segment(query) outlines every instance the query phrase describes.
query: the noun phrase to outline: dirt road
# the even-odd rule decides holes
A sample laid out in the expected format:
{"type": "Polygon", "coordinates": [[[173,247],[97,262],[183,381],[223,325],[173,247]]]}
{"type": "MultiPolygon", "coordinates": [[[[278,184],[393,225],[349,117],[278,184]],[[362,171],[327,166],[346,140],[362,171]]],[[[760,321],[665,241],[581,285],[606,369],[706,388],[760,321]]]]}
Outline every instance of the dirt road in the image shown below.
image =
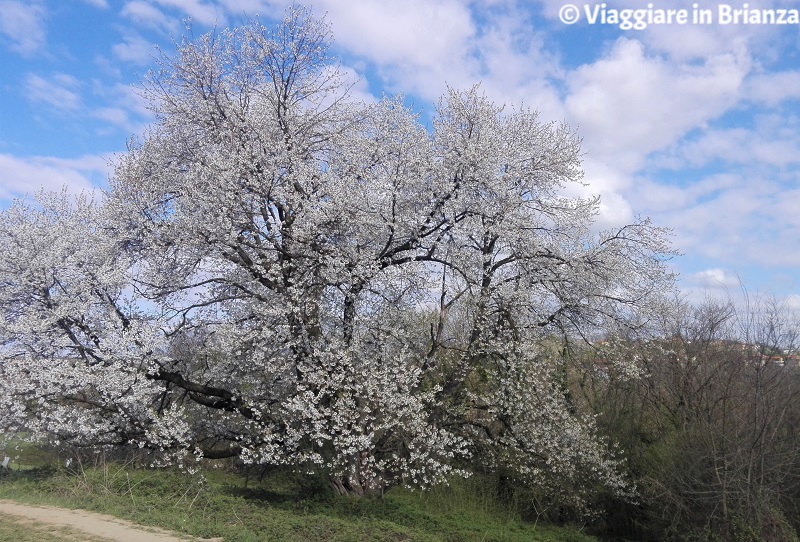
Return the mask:
{"type": "MultiPolygon", "coordinates": [[[[201,539],[186,537],[167,531],[150,527],[140,526],[124,520],[91,512],[79,510],[71,510],[51,507],[27,505],[5,500],[0,500],[0,514],[17,516],[56,526],[64,526],[81,531],[93,536],[105,538],[117,542],[185,542],[189,540],[197,541],[201,539]]],[[[214,539],[214,542],[218,542],[222,539],[214,539]]],[[[204,539],[208,542],[213,541],[204,539]]]]}

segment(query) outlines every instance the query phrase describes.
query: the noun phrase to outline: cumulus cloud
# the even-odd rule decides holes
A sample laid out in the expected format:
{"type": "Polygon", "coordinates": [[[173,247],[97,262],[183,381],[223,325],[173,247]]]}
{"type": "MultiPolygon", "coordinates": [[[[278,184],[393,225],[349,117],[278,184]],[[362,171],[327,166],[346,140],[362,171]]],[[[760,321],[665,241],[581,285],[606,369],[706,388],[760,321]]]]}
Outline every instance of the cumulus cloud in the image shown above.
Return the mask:
{"type": "Polygon", "coordinates": [[[125,3],[121,11],[121,15],[129,19],[135,24],[142,26],[164,31],[168,31],[176,27],[175,21],[155,6],[143,0],[133,0],[125,3]]]}
{"type": "Polygon", "coordinates": [[[351,51],[379,64],[407,64],[419,67],[436,66],[460,57],[476,32],[467,4],[453,0],[445,0],[441,2],[427,2],[423,0],[390,0],[378,3],[364,0],[348,2],[338,2],[334,0],[324,0],[316,5],[329,12],[337,42],[351,51]]]}
{"type": "Polygon", "coordinates": [[[669,170],[694,169],[725,165],[729,168],[735,165],[736,170],[742,170],[742,166],[756,168],[762,171],[767,167],[773,168],[776,172],[793,170],[800,166],[800,116],[786,113],[780,114],[763,111],[745,120],[738,119],[719,122],[705,128],[696,130],[667,149],[650,157],[648,166],[669,170]]]}
{"type": "MultiPolygon", "coordinates": [[[[565,194],[582,197],[601,196],[596,229],[610,228],[632,220],[638,214],[653,216],[655,223],[675,229],[674,244],[684,253],[697,255],[702,264],[686,271],[691,288],[733,286],[734,272],[746,266],[774,269],[800,266],[800,117],[793,108],[800,99],[800,71],[779,56],[795,33],[765,25],[718,25],[654,26],[641,33],[563,25],[557,19],[562,0],[540,0],[534,4],[520,0],[386,0],[314,1],[314,16],[327,15],[335,37],[334,53],[342,55],[346,75],[369,74],[353,88],[353,96],[370,102],[379,91],[403,93],[425,115],[448,85],[461,89],[480,82],[482,91],[499,104],[527,106],[541,111],[544,121],[566,119],[584,139],[586,186],[569,186],[565,194]],[[566,44],[566,37],[585,32],[593,45],[566,44]]],[[[198,31],[259,15],[280,20],[291,0],[126,0],[119,14],[128,28],[103,62],[115,81],[123,80],[126,63],[152,66],[152,50],[144,37],[180,36],[180,18],[193,17],[198,31]]],[[[94,130],[139,133],[151,118],[141,99],[126,86],[100,81],[83,84],[65,74],[29,74],[21,80],[32,103],[103,123],[94,130]]],[[[0,29],[8,46],[27,54],[41,50],[45,42],[43,3],[0,0],[18,11],[0,11],[0,29]],[[10,35],[4,19],[27,12],[29,32],[10,35]]],[[[87,171],[41,159],[18,159],[17,167],[45,168],[79,184],[87,171]]],[[[639,0],[608,0],[610,8],[641,7],[639,0]]],[[[676,0],[669,6],[690,8],[695,0],[676,0]]],[[[775,5],[793,6],[796,0],[772,0],[775,5]]],[[[84,0],[100,6],[106,0],[84,0]]]]}
{"type": "Polygon", "coordinates": [[[130,35],[123,38],[124,41],[113,46],[112,51],[115,57],[122,61],[140,65],[149,65],[153,63],[154,53],[154,44],[139,35],[130,35]]]}
{"type": "Polygon", "coordinates": [[[16,197],[31,195],[40,190],[57,191],[66,188],[69,193],[78,193],[82,191],[92,191],[105,182],[110,171],[109,156],[86,156],[75,159],[66,159],[51,157],[20,157],[7,154],[0,154],[0,189],[0,200],[10,200],[16,197]]]}
{"type": "Polygon", "coordinates": [[[682,186],[672,186],[652,182],[644,179],[639,182],[643,185],[630,193],[634,209],[650,214],[656,222],[673,229],[675,243],[685,253],[741,270],[747,268],[776,269],[782,267],[800,267],[800,217],[796,211],[800,206],[799,174],[793,174],[794,182],[783,183],[770,177],[754,172],[748,175],[729,173],[722,173],[699,178],[682,186]]]}
{"type": "MultiPolygon", "coordinates": [[[[380,3],[364,0],[341,2],[334,0],[322,0],[313,4],[317,16],[324,13],[331,25],[337,50],[354,59],[352,63],[366,62],[389,93],[397,92],[435,103],[447,90],[447,86],[464,89],[481,82],[483,92],[500,103],[524,105],[540,110],[548,120],[565,118],[557,90],[549,79],[560,76],[557,59],[545,52],[545,37],[534,29],[529,10],[510,2],[468,2],[449,0],[434,3],[423,0],[389,0],[380,3]]],[[[277,16],[292,3],[280,0],[269,2],[252,0],[244,4],[251,15],[259,12],[277,16]]],[[[233,13],[239,2],[226,1],[229,10],[233,13]]]]}
{"type": "Polygon", "coordinates": [[[728,53],[708,59],[703,65],[673,65],[661,58],[647,54],[642,43],[634,39],[623,37],[618,39],[611,51],[607,56],[591,64],[583,66],[568,76],[569,94],[565,102],[571,118],[581,127],[584,137],[592,151],[604,156],[619,167],[632,171],[640,167],[648,153],[670,146],[689,131],[720,115],[736,104],[740,85],[749,68],[748,60],[728,53]]]}
{"type": "Polygon", "coordinates": [[[668,184],[654,181],[644,176],[636,177],[629,193],[634,204],[639,208],[661,213],[668,213],[688,208],[709,200],[723,192],[744,186],[744,180],[740,175],[721,173],[695,179],[683,186],[674,184],[668,184]]]}
{"type": "Polygon", "coordinates": [[[789,70],[777,72],[757,74],[748,80],[746,85],[745,94],[749,100],[761,104],[773,107],[786,100],[793,99],[800,99],[800,70],[789,70]]]}
{"type": "Polygon", "coordinates": [[[109,124],[130,131],[135,131],[135,129],[127,111],[125,109],[118,107],[102,107],[93,111],[92,115],[96,118],[109,124]]]}
{"type": "Polygon", "coordinates": [[[200,26],[212,27],[217,26],[223,27],[227,25],[224,7],[214,2],[204,2],[200,0],[129,0],[124,5],[120,13],[137,25],[169,33],[179,32],[181,20],[188,19],[200,26]]]}
{"type": "Polygon", "coordinates": [[[325,11],[332,27],[338,49],[374,65],[377,76],[381,78],[388,91],[415,95],[434,102],[446,89],[446,83],[459,88],[477,82],[461,75],[473,61],[465,54],[476,31],[468,5],[454,0],[433,3],[422,0],[394,0],[378,3],[362,0],[350,2],[338,2],[334,0],[325,0],[315,4],[315,10],[325,11]]]}
{"type": "Polygon", "coordinates": [[[47,13],[43,5],[35,2],[31,3],[12,0],[2,0],[0,4],[0,32],[10,43],[10,48],[14,51],[23,55],[28,56],[38,52],[44,47],[46,41],[45,20],[47,13]]]}
{"type": "Polygon", "coordinates": [[[719,268],[713,268],[704,270],[694,274],[692,278],[694,283],[699,286],[707,288],[728,288],[740,286],[740,282],[739,277],[729,272],[719,268]]]}

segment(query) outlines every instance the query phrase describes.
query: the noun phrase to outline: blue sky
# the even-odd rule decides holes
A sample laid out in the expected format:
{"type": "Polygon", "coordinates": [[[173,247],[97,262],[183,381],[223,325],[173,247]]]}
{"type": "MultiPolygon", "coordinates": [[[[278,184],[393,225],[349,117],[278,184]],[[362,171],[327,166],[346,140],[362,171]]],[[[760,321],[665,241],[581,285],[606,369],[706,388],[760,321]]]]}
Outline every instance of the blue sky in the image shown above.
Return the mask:
{"type": "MultiPolygon", "coordinates": [[[[619,226],[640,214],[674,230],[674,246],[684,254],[673,262],[682,290],[692,298],[738,292],[740,279],[750,292],[775,293],[800,309],[800,24],[723,24],[720,10],[752,9],[800,9],[795,0],[768,0],[745,3],[671,0],[584,2],[567,1],[459,0],[322,0],[311,4],[318,15],[326,14],[336,38],[335,53],[357,82],[354,95],[368,99],[401,92],[425,117],[448,85],[462,89],[480,81],[484,92],[499,103],[523,104],[539,110],[543,120],[567,120],[583,137],[587,187],[570,189],[575,195],[598,194],[603,198],[597,228],[619,226]],[[619,24],[589,24],[586,10],[647,9],[708,10],[713,15],[710,24],[654,24],[643,30],[622,30],[619,24]],[[578,8],[579,21],[567,25],[559,18],[568,3],[578,8]]],[[[183,20],[191,19],[196,35],[258,14],[265,23],[281,17],[288,2],[265,0],[66,0],[62,1],[0,0],[0,206],[42,188],[78,191],[104,185],[114,160],[132,136],[140,135],[152,119],[134,85],[155,63],[156,45],[169,54],[185,31],[183,20]]]]}

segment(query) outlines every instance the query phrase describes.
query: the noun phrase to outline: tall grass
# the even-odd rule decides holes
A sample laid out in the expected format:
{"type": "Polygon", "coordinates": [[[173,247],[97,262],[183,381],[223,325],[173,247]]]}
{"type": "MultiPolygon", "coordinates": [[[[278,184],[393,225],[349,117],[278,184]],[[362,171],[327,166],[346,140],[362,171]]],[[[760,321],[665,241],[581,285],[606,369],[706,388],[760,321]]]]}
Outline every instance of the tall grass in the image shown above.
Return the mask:
{"type": "Polygon", "coordinates": [[[0,497],[27,502],[86,509],[113,515],[146,525],[156,526],[199,537],[222,537],[226,542],[283,541],[409,541],[586,542],[595,540],[574,529],[542,526],[522,521],[518,514],[498,501],[492,480],[485,477],[455,481],[448,487],[441,487],[425,492],[394,489],[381,499],[348,498],[332,495],[323,480],[279,470],[272,470],[262,476],[233,472],[229,468],[205,469],[203,474],[193,475],[171,470],[142,468],[130,458],[126,461],[112,460],[100,453],[73,459],[67,468],[64,455],[55,455],[49,450],[31,446],[22,446],[15,462],[0,477],[0,497]]]}

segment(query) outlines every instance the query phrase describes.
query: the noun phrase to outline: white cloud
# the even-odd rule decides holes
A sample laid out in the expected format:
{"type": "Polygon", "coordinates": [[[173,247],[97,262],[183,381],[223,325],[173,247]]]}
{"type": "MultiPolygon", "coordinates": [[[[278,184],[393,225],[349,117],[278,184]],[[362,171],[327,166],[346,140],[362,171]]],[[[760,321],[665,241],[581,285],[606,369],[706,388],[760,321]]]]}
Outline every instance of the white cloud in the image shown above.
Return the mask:
{"type": "Polygon", "coordinates": [[[544,16],[555,21],[557,21],[561,24],[559,20],[559,10],[563,7],[565,3],[569,3],[562,0],[538,0],[538,4],[541,4],[542,8],[542,12],[544,16]]]}
{"type": "Polygon", "coordinates": [[[325,10],[335,38],[336,47],[373,64],[386,92],[412,94],[434,103],[446,90],[446,84],[460,88],[473,85],[477,80],[464,74],[469,73],[474,62],[466,54],[475,30],[467,4],[449,0],[434,3],[417,0],[406,2],[391,0],[380,4],[368,1],[340,2],[325,0],[315,5],[315,10],[325,10]]]}
{"type": "Polygon", "coordinates": [[[166,7],[176,8],[196,22],[204,25],[211,26],[217,25],[221,26],[225,26],[226,21],[223,9],[213,3],[206,3],[200,0],[154,0],[159,4],[166,7]]]}
{"type": "Polygon", "coordinates": [[[567,197],[590,198],[596,196],[600,196],[600,201],[593,226],[593,231],[601,231],[631,223],[635,214],[629,202],[621,194],[628,185],[630,180],[627,176],[621,174],[613,167],[601,160],[593,158],[590,154],[584,161],[583,166],[585,173],[584,184],[569,184],[562,190],[562,194],[567,197]]]}
{"type": "MultiPolygon", "coordinates": [[[[726,36],[724,32],[719,25],[683,25],[678,32],[674,25],[651,26],[643,36],[643,40],[655,50],[666,53],[673,59],[683,61],[690,61],[694,59],[703,59],[730,51],[730,39],[734,36],[726,36]]],[[[741,28],[736,28],[736,32],[741,32],[741,28]]]]}
{"type": "Polygon", "coordinates": [[[667,213],[680,211],[699,204],[703,200],[707,200],[725,191],[735,189],[744,185],[744,180],[738,175],[722,173],[698,179],[694,179],[685,186],[655,182],[645,177],[636,177],[628,193],[632,201],[638,209],[659,213],[667,213]]]}
{"type": "Polygon", "coordinates": [[[337,43],[355,53],[379,64],[413,65],[419,67],[438,66],[461,56],[475,31],[467,4],[453,0],[446,0],[439,2],[429,2],[422,0],[390,0],[382,2],[362,1],[340,2],[333,0],[325,0],[317,3],[317,7],[328,11],[337,43]]]}
{"type": "Polygon", "coordinates": [[[143,26],[158,29],[156,30],[169,31],[175,27],[174,21],[159,9],[146,1],[140,0],[133,0],[135,1],[126,2],[121,11],[121,15],[131,20],[136,24],[143,26]]]}
{"type": "Polygon", "coordinates": [[[114,56],[122,61],[129,62],[139,65],[151,65],[154,61],[154,44],[138,35],[130,35],[123,38],[123,43],[119,43],[113,46],[112,49],[114,56]]]}
{"type": "MultiPolygon", "coordinates": [[[[737,54],[747,54],[756,40],[770,30],[765,26],[757,25],[730,25],[710,24],[706,25],[686,24],[679,27],[675,25],[655,25],[648,28],[646,32],[642,33],[642,40],[654,51],[664,53],[675,62],[688,63],[709,58],[730,52],[737,52],[737,54]]],[[[691,4],[695,4],[695,0],[684,0],[683,7],[692,13],[691,4]]]]}
{"type": "Polygon", "coordinates": [[[795,166],[800,164],[800,117],[789,115],[763,114],[756,117],[753,127],[738,126],[709,129],[695,137],[681,141],[675,148],[656,158],[656,162],[665,167],[705,166],[716,161],[740,165],[765,165],[777,167],[795,166]]]}
{"type": "MultiPolygon", "coordinates": [[[[662,54],[672,62],[684,64],[703,60],[731,52],[744,55],[753,55],[756,50],[761,58],[784,48],[773,43],[777,32],[768,25],[717,24],[718,19],[717,4],[698,2],[694,0],[671,0],[665,3],[649,2],[642,0],[607,0],[604,4],[610,9],[642,9],[651,4],[654,8],[685,9],[691,22],[695,14],[707,9],[711,10],[713,24],[659,24],[649,25],[644,31],[627,31],[626,34],[639,40],[653,53],[662,54]]],[[[545,7],[544,14],[552,19],[558,19],[558,10],[566,3],[562,0],[539,0],[545,7]]],[[[781,2],[791,7],[797,0],[770,0],[771,7],[777,7],[781,2]]],[[[587,24],[582,20],[576,27],[587,24]]],[[[599,1],[588,5],[599,5],[599,1]]]]}
{"type": "Polygon", "coordinates": [[[676,66],[659,57],[647,56],[642,42],[624,37],[618,40],[609,54],[595,63],[581,67],[568,76],[569,94],[566,100],[566,106],[574,122],[580,126],[589,151],[604,157],[623,171],[634,171],[641,166],[645,157],[651,152],[668,147],[689,131],[717,117],[736,104],[740,85],[749,68],[748,60],[729,54],[724,54],[708,59],[702,66],[684,65],[676,66]]]}
{"type": "Polygon", "coordinates": [[[147,109],[148,103],[137,92],[135,87],[123,84],[105,85],[99,81],[95,81],[92,90],[94,95],[109,105],[95,107],[89,112],[90,116],[105,122],[104,126],[100,128],[99,133],[103,134],[108,133],[110,128],[115,127],[124,131],[127,136],[134,135],[141,136],[144,132],[148,123],[152,122],[153,118],[152,112],[147,109]]]}
{"type": "Polygon", "coordinates": [[[795,210],[800,209],[800,172],[787,172],[784,179],[766,172],[749,171],[745,173],[722,173],[687,181],[686,186],[667,186],[641,179],[629,194],[634,208],[651,216],[659,224],[673,228],[675,245],[684,253],[736,269],[757,268],[764,270],[786,267],[800,268],[800,214],[795,210]]]}
{"type": "Polygon", "coordinates": [[[600,196],[600,200],[597,217],[593,225],[595,231],[611,229],[619,227],[623,225],[632,223],[634,219],[634,212],[629,203],[622,195],[612,191],[600,190],[599,191],[591,190],[600,196]]]}
{"type": "MultiPolygon", "coordinates": [[[[701,129],[737,105],[743,80],[750,69],[750,60],[745,53],[723,52],[700,63],[677,62],[666,56],[652,54],[640,40],[622,37],[599,59],[565,75],[568,91],[564,102],[568,118],[579,130],[584,142],[587,192],[601,194],[601,206],[597,224],[609,227],[630,221],[635,214],[655,215],[662,225],[676,228],[676,245],[682,250],[688,250],[684,242],[699,244],[698,235],[711,235],[708,230],[697,231],[686,224],[686,218],[697,206],[699,201],[725,189],[732,179],[708,179],[689,188],[655,182],[638,173],[652,165],[685,167],[689,154],[708,157],[700,148],[679,145],[683,138],[694,130],[701,129]],[[649,159],[656,152],[661,153],[655,162],[649,159]],[[685,156],[675,156],[679,147],[685,156]]],[[[708,217],[692,223],[711,227],[708,217]]]]}
{"type": "Polygon", "coordinates": [[[108,76],[114,79],[118,80],[122,78],[122,71],[120,68],[120,63],[112,60],[104,55],[97,55],[94,59],[94,64],[99,67],[103,75],[108,76]]]}
{"type": "Polygon", "coordinates": [[[103,156],[86,156],[74,159],[66,159],[51,157],[20,157],[0,153],[0,201],[33,194],[41,189],[55,191],[65,188],[71,193],[77,193],[83,191],[91,191],[104,182],[110,172],[109,157],[103,156]]]}
{"type": "MultiPolygon", "coordinates": [[[[347,90],[349,99],[357,102],[372,103],[376,102],[379,98],[370,93],[368,81],[364,78],[359,76],[358,72],[354,68],[346,66],[340,66],[338,69],[338,75],[339,79],[344,86],[343,89],[347,90]]],[[[328,96],[327,99],[322,102],[321,107],[325,107],[331,104],[335,100],[341,98],[344,93],[340,92],[336,94],[328,96]]],[[[334,68],[330,67],[328,71],[329,76],[334,76],[334,68]]]]}
{"type": "Polygon", "coordinates": [[[800,70],[794,70],[790,71],[785,71],[760,74],[752,77],[747,81],[745,93],[748,98],[757,103],[773,107],[788,99],[800,99],[800,70]]]}
{"type": "Polygon", "coordinates": [[[479,26],[477,35],[472,41],[472,47],[465,48],[465,57],[473,61],[460,63],[464,70],[463,77],[470,85],[479,80],[488,96],[499,103],[524,104],[539,111],[545,121],[562,121],[566,115],[559,93],[554,85],[563,80],[564,74],[556,56],[546,51],[547,38],[535,30],[535,25],[523,11],[510,8],[506,11],[494,12],[492,17],[479,26]]]}
{"type": "Polygon", "coordinates": [[[378,4],[367,1],[342,3],[331,0],[324,0],[314,8],[326,10],[338,47],[372,64],[386,91],[412,95],[434,104],[447,90],[447,86],[463,90],[480,82],[482,92],[500,104],[521,104],[539,110],[545,120],[562,120],[564,112],[559,95],[549,78],[562,76],[556,59],[544,51],[545,38],[535,30],[528,11],[508,2],[497,2],[489,8],[485,2],[470,3],[452,0],[433,3],[422,0],[405,1],[393,0],[378,4]]]}
{"type": "Polygon", "coordinates": [[[265,16],[280,20],[282,16],[286,6],[291,4],[285,4],[279,1],[267,0],[219,0],[219,3],[227,9],[231,14],[235,18],[243,16],[249,17],[260,16],[265,16]]]}
{"type": "Polygon", "coordinates": [[[94,117],[107,122],[110,124],[125,128],[128,128],[132,125],[127,111],[118,107],[105,107],[97,109],[93,113],[94,117]]]}
{"type": "Polygon", "coordinates": [[[110,87],[103,88],[98,94],[104,97],[112,103],[119,104],[119,107],[123,107],[131,113],[142,118],[146,121],[152,120],[153,116],[152,112],[148,108],[150,103],[140,95],[138,87],[124,84],[117,84],[110,87]]]}
{"type": "Polygon", "coordinates": [[[24,84],[27,99],[33,103],[42,103],[62,112],[73,112],[80,108],[82,101],[78,90],[80,86],[79,81],[72,76],[63,73],[53,75],[49,80],[35,74],[29,74],[25,77],[24,84]]]}
{"type": "Polygon", "coordinates": [[[738,276],[722,269],[718,268],[704,270],[694,274],[692,280],[696,285],[708,288],[721,288],[725,289],[740,286],[740,280],[738,276]]]}
{"type": "Polygon", "coordinates": [[[40,51],[44,46],[46,41],[45,20],[47,13],[44,7],[37,2],[30,3],[11,0],[2,0],[0,4],[0,32],[11,41],[11,49],[23,55],[28,56],[40,51]]]}

